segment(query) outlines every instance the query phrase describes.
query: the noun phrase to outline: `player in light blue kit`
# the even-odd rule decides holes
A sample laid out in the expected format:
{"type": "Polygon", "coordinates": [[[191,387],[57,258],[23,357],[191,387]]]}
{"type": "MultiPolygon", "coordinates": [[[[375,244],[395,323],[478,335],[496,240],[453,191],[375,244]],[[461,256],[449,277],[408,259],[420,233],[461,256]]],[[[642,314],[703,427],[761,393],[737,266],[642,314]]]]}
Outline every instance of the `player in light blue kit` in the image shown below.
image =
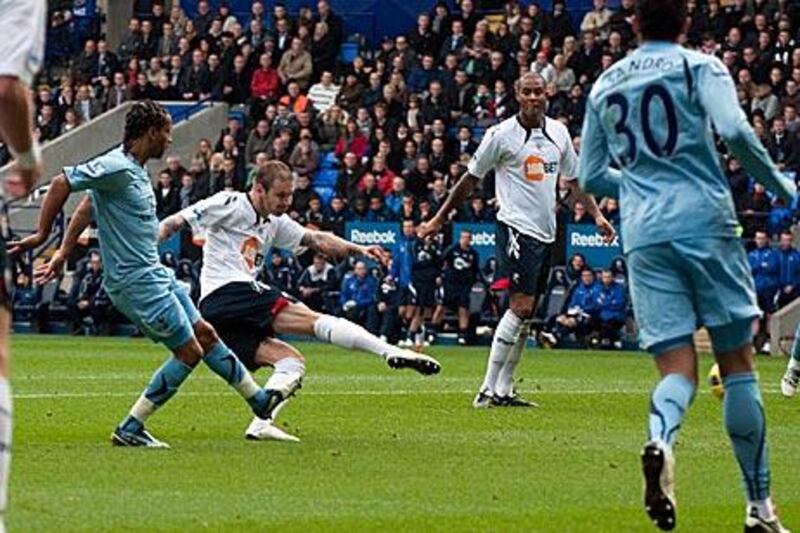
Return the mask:
{"type": "Polygon", "coordinates": [[[770,497],[770,477],[764,408],[753,367],[752,322],[760,314],[744,250],[737,236],[737,219],[728,182],[720,167],[711,132],[711,124],[750,175],[786,201],[792,201],[795,187],[780,175],[754,133],[738,103],[734,86],[728,71],[717,58],[685,50],[676,43],[686,24],[686,0],[637,0],[635,19],[642,47],[607,70],[594,85],[587,104],[578,174],[582,187],[597,194],[620,194],[622,214],[622,231],[630,276],[630,287],[643,346],[653,354],[662,378],[650,398],[649,439],[642,452],[646,511],[657,526],[667,531],[675,527],[675,503],[673,491],[673,443],[698,386],[697,358],[692,336],[699,325],[708,328],[725,387],[724,420],[744,481],[747,497],[745,532],[784,532],[770,497]],[[621,170],[608,169],[610,158],[621,170]]]}
{"type": "MultiPolygon", "coordinates": [[[[54,220],[71,192],[88,190],[98,225],[100,247],[105,273],[104,285],[114,305],[155,342],[161,342],[175,354],[156,372],[128,415],[111,435],[113,444],[127,446],[168,447],[148,433],[143,426],[149,416],[173,396],[201,359],[244,398],[258,417],[268,419],[273,408],[298,387],[300,382],[287,383],[283,390],[264,390],[259,387],[239,360],[218,337],[213,327],[203,320],[185,290],[177,284],[174,274],[159,262],[157,243],[159,226],[155,210],[156,203],[150,178],[144,166],[149,159],[162,157],[171,140],[171,119],[161,106],[149,101],[135,103],[126,116],[125,132],[123,145],[85,163],[64,169],[64,174],[53,179],[42,206],[37,234],[10,246],[13,253],[38,246],[49,235],[54,220]]],[[[75,213],[89,212],[79,209],[75,213]]]]}

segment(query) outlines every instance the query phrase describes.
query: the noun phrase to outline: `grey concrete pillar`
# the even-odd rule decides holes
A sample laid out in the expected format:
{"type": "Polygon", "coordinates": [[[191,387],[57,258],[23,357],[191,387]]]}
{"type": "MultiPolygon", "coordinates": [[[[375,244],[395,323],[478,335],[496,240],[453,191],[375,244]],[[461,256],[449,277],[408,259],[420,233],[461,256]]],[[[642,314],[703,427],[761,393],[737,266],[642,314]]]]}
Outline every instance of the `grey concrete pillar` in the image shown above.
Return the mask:
{"type": "Polygon", "coordinates": [[[123,39],[129,23],[129,21],[133,14],[133,2],[129,0],[106,0],[106,31],[107,41],[111,49],[115,51],[123,39]]]}

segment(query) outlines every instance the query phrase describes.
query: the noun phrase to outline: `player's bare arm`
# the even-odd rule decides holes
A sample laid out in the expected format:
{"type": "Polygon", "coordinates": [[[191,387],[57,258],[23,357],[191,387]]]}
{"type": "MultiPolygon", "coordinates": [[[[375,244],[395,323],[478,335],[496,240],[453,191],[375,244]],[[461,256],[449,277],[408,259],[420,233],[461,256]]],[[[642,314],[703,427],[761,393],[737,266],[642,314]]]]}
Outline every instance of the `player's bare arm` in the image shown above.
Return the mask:
{"type": "Polygon", "coordinates": [[[38,285],[42,285],[47,283],[58,277],[62,272],[67,259],[69,258],[76,245],[81,234],[88,226],[91,220],[91,201],[88,195],[83,199],[74,213],[67,228],[65,235],[60,246],[48,262],[37,267],[34,272],[34,283],[38,285]]]}
{"type": "Polygon", "coordinates": [[[159,225],[159,234],[158,239],[159,243],[166,241],[173,235],[182,230],[186,223],[185,218],[180,213],[176,213],[162,220],[159,225]]]}
{"type": "Polygon", "coordinates": [[[23,196],[29,193],[40,177],[42,172],[41,156],[39,147],[32,135],[33,126],[30,100],[25,86],[18,78],[11,76],[0,76],[0,136],[9,146],[15,157],[11,173],[6,179],[5,188],[8,194],[13,197],[23,196]]]}
{"type": "Polygon", "coordinates": [[[65,203],[71,192],[70,186],[65,176],[61,174],[52,180],[49,187],[41,208],[39,217],[38,228],[36,233],[19,241],[13,241],[8,244],[8,251],[12,254],[16,254],[36,248],[44,242],[51,231],[55,219],[61,211],[65,203]]]}
{"type": "Polygon", "coordinates": [[[602,213],[599,208],[595,198],[593,195],[580,189],[577,180],[562,180],[562,184],[571,192],[567,199],[571,209],[575,202],[582,202],[586,208],[587,212],[594,220],[606,243],[611,243],[616,236],[616,232],[613,226],[602,213]]]}
{"type": "Polygon", "coordinates": [[[448,195],[445,201],[436,214],[431,220],[422,224],[418,232],[421,238],[427,235],[439,231],[446,221],[451,212],[463,204],[472,194],[481,179],[467,172],[459,179],[459,180],[448,195]]]}
{"type": "Polygon", "coordinates": [[[381,247],[376,245],[368,246],[362,246],[347,241],[329,232],[313,230],[308,230],[304,235],[300,244],[334,258],[363,255],[380,262],[385,262],[386,253],[381,247]]]}

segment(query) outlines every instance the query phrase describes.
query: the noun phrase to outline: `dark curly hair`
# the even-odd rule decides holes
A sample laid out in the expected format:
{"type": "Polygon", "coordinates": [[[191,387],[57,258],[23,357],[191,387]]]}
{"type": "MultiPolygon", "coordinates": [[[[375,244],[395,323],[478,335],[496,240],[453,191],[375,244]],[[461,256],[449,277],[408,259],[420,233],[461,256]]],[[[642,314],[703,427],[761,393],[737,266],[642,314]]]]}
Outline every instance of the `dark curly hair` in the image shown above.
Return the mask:
{"type": "Polygon", "coordinates": [[[686,0],[637,0],[635,12],[643,38],[651,40],[675,41],[684,30],[687,14],[686,0]]]}
{"type": "Polygon", "coordinates": [[[150,128],[160,129],[167,125],[170,120],[170,116],[166,110],[159,104],[149,100],[145,100],[134,103],[131,109],[125,116],[124,146],[128,148],[132,142],[146,134],[150,128]]]}

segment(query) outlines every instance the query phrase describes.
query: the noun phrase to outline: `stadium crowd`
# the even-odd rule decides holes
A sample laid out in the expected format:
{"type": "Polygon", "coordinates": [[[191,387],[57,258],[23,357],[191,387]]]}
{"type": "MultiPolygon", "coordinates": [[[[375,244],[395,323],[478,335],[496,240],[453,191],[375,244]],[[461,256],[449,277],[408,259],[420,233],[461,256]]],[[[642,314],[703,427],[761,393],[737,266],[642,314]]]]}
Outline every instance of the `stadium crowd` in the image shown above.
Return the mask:
{"type": "MultiPolygon", "coordinates": [[[[502,313],[507,282],[497,274],[494,260],[479,264],[464,233],[449,243],[450,229],[431,242],[417,240],[415,227],[434,213],[464,169],[487,128],[517,113],[513,84],[522,71],[537,71],[547,83],[548,115],[567,124],[577,151],[587,96],[596,77],[636,46],[632,24],[633,0],[624,0],[612,9],[601,0],[576,25],[561,1],[545,12],[536,2],[508,0],[499,11],[481,11],[475,0],[439,1],[404,34],[385,37],[374,50],[345,32],[343,20],[325,0],[292,14],[278,1],[269,13],[262,2],[254,1],[249,15],[236,17],[223,1],[217,9],[200,0],[196,13],[186,13],[176,5],[167,11],[159,1],[140,1],[122,43],[112,51],[97,24],[67,1],[51,2],[47,66],[35,91],[37,136],[44,143],[128,100],[220,100],[233,106],[227,126],[216,138],[200,140],[192,160],[170,157],[154,184],[161,219],[222,189],[247,190],[260,165],[273,158],[286,162],[297,176],[291,216],[303,224],[343,234],[346,221],[395,221],[403,227],[388,266],[352,261],[332,265],[323,255],[291,257],[276,251],[264,261],[263,278],[319,309],[342,313],[393,340],[408,336],[411,342],[426,339],[420,323],[428,320],[427,337],[452,322],[461,342],[469,342],[477,324],[492,324],[502,313]],[[422,286],[440,295],[430,298],[413,289],[422,286]]],[[[740,102],[760,139],[782,171],[796,175],[800,167],[800,5],[774,0],[692,0],[685,45],[720,57],[737,83],[740,102]]],[[[540,319],[551,343],[571,335],[609,345],[619,345],[620,331],[630,317],[625,286],[624,260],[611,265],[587,264],[583,257],[564,258],[565,223],[593,223],[579,202],[572,209],[559,205],[560,234],[547,293],[540,306],[540,319]]],[[[719,144],[720,160],[729,177],[762,308],[769,314],[800,294],[800,253],[794,248],[791,227],[800,215],[800,205],[785,205],[769,196],[719,144]]],[[[68,304],[76,323],[95,327],[103,301],[93,255],[68,304]]],[[[454,215],[453,222],[494,222],[496,204],[491,174],[478,193],[454,215]]],[[[183,235],[182,257],[165,256],[196,293],[199,250],[183,235]]],[[[619,223],[619,204],[612,198],[599,203],[608,220],[619,223]]],[[[17,285],[30,285],[30,275],[22,271],[17,285]]],[[[0,143],[0,164],[9,157],[0,143]]]]}

